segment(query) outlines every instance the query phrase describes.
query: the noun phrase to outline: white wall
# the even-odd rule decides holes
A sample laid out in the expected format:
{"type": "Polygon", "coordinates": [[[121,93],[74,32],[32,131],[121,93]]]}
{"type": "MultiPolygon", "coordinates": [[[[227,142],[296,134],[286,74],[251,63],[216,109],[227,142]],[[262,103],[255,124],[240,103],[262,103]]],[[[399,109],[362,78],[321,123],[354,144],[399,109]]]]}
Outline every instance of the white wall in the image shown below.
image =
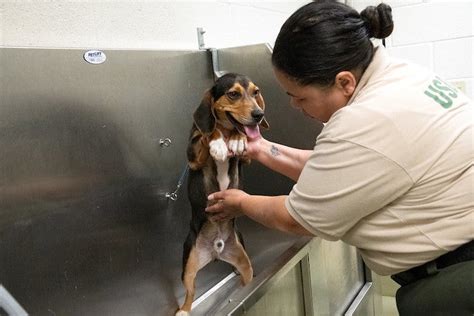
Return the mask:
{"type": "Polygon", "coordinates": [[[0,0],[0,46],[33,47],[125,48],[140,49],[198,49],[196,27],[205,27],[205,42],[207,47],[227,47],[266,42],[273,43],[283,22],[298,8],[309,1],[305,0],[288,1],[261,1],[245,2],[232,0],[192,1],[165,1],[103,0],[99,1],[87,0],[72,1],[62,0],[0,0]]]}
{"type": "MultiPolygon", "coordinates": [[[[0,0],[0,46],[29,47],[56,47],[158,49],[194,49],[198,47],[196,27],[204,27],[206,31],[205,38],[206,47],[227,47],[266,42],[273,43],[282,24],[290,14],[310,0],[265,0],[244,2],[235,0],[182,1],[130,0],[0,0]]],[[[395,25],[394,34],[386,40],[391,55],[411,60],[429,68],[466,91],[468,95],[473,96],[473,0],[384,0],[392,6],[395,25]]],[[[382,0],[346,0],[348,4],[360,11],[368,5],[375,5],[382,0]]]]}
{"type": "Polygon", "coordinates": [[[392,12],[395,26],[393,34],[386,40],[390,55],[410,60],[415,62],[432,70],[466,92],[473,99],[473,60],[474,30],[473,21],[474,9],[472,0],[383,0],[350,0],[346,2],[360,11],[369,5],[376,5],[382,1],[392,6],[392,12]]]}
{"type": "MultiPolygon", "coordinates": [[[[155,49],[196,49],[198,45],[196,27],[205,27],[205,47],[227,47],[266,42],[273,43],[281,26],[288,16],[309,0],[283,0],[243,2],[234,0],[183,1],[85,0],[0,0],[0,46],[15,47],[61,47],[155,49]]],[[[473,97],[473,0],[384,0],[393,7],[395,27],[392,36],[387,39],[390,55],[411,60],[431,69],[473,97]]],[[[377,5],[382,0],[346,0],[348,4],[360,11],[368,5],[377,5]]]]}

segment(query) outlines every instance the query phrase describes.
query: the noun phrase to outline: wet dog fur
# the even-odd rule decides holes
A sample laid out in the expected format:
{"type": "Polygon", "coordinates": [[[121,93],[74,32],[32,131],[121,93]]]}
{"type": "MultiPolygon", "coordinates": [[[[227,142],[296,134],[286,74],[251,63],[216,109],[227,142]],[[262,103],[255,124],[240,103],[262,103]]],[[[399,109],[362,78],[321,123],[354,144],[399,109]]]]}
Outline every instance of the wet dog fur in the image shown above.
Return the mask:
{"type": "Polygon", "coordinates": [[[183,265],[182,280],[187,293],[183,304],[175,314],[180,316],[189,315],[194,297],[195,291],[195,280],[197,272],[213,260],[221,260],[229,263],[239,272],[243,286],[247,284],[253,279],[253,269],[249,258],[244,248],[242,236],[237,230],[234,219],[219,221],[213,221],[212,215],[206,214],[205,209],[208,205],[207,196],[211,193],[230,188],[242,189],[241,175],[242,171],[242,165],[251,161],[245,155],[247,143],[247,137],[253,138],[259,136],[259,127],[269,128],[264,116],[265,103],[258,87],[247,76],[231,73],[220,77],[212,88],[205,92],[203,99],[193,115],[194,121],[191,130],[187,152],[188,162],[190,169],[188,180],[188,195],[192,210],[192,216],[189,232],[183,248],[183,265]]]}

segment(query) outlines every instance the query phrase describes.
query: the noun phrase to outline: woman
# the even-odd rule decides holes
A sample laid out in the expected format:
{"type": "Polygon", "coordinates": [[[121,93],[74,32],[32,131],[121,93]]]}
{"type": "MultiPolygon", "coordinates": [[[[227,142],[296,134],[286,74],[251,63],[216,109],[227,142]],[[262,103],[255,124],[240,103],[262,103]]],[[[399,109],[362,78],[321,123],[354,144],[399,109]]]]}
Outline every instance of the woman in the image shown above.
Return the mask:
{"type": "Polygon", "coordinates": [[[310,117],[326,123],[312,151],[290,148],[261,138],[249,140],[248,156],[297,182],[288,196],[253,196],[238,190],[229,190],[209,195],[209,201],[219,201],[206,209],[218,219],[245,215],[269,227],[296,234],[318,236],[330,240],[342,240],[356,247],[370,269],[381,275],[392,275],[402,286],[397,293],[397,304],[400,314],[430,315],[437,312],[471,315],[474,309],[472,297],[473,241],[473,130],[471,101],[436,76],[414,65],[391,59],[382,47],[374,48],[370,38],[385,38],[391,34],[393,27],[390,7],[382,3],[376,7],[369,7],[360,14],[346,5],[330,1],[317,1],[302,7],[285,22],[277,38],[272,57],[275,75],[279,83],[291,98],[292,105],[310,117]]]}

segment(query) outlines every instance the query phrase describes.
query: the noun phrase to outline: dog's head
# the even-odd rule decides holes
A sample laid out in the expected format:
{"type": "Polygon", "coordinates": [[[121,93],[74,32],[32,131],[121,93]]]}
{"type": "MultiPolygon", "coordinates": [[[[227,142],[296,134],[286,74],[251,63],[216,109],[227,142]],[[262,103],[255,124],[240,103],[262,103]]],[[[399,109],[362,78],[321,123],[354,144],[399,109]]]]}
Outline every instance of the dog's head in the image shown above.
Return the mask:
{"type": "Polygon", "coordinates": [[[194,114],[194,121],[196,126],[204,135],[211,134],[218,124],[224,128],[229,130],[236,129],[240,134],[245,134],[250,138],[258,137],[259,133],[258,127],[268,128],[269,126],[264,116],[265,103],[258,87],[246,76],[233,73],[228,73],[218,79],[213,87],[206,92],[199,106],[194,114]]]}

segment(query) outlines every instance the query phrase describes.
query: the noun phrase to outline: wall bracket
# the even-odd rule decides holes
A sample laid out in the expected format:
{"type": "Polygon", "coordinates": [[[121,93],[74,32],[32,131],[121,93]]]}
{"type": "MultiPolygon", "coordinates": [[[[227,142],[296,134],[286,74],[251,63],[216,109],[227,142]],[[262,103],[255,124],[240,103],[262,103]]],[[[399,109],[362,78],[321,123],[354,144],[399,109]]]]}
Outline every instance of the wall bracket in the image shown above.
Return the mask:
{"type": "Polygon", "coordinates": [[[197,29],[197,33],[199,50],[206,50],[210,52],[214,77],[214,80],[216,80],[222,76],[228,72],[220,70],[219,59],[218,49],[214,48],[206,48],[205,46],[204,35],[206,32],[204,28],[202,27],[198,27],[197,29]]]}

